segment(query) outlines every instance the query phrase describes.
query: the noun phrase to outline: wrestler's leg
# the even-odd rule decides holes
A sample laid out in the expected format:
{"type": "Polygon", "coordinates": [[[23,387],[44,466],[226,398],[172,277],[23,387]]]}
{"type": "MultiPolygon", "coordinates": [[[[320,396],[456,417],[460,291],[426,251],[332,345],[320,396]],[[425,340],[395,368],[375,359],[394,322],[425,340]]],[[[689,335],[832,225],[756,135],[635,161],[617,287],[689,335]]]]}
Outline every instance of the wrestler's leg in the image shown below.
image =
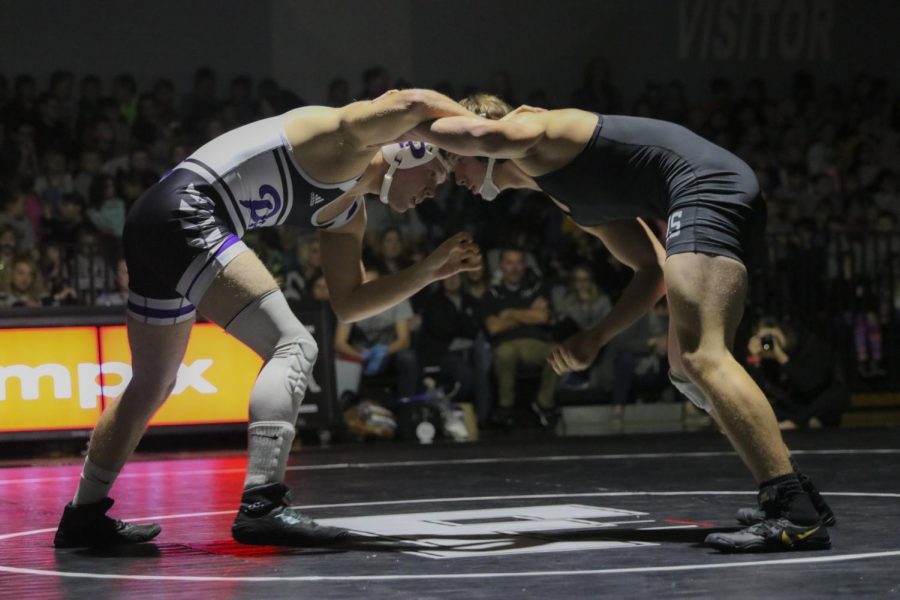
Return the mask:
{"type": "MultiPolygon", "coordinates": [[[[681,367],[711,405],[720,424],[760,486],[764,504],[770,494],[780,516],[790,520],[788,524],[810,532],[799,539],[797,546],[815,547],[831,545],[824,530],[815,536],[819,516],[793,470],[773,412],[764,394],[731,353],[730,348],[743,312],[747,286],[747,271],[741,263],[728,257],[693,253],[681,253],[667,257],[665,272],[671,313],[681,350],[681,367]]],[[[718,534],[710,536],[709,542],[717,548],[732,551],[770,549],[782,539],[765,531],[747,530],[738,534],[718,534]]],[[[788,547],[795,547],[788,531],[788,547]]]]}
{"type": "Polygon", "coordinates": [[[318,352],[317,343],[292,312],[272,276],[253,252],[244,252],[230,262],[213,280],[197,304],[200,312],[254,350],[265,361],[252,390],[249,406],[248,445],[248,464],[240,510],[232,528],[233,535],[237,541],[250,544],[305,546],[330,544],[347,535],[345,530],[321,526],[288,507],[290,496],[284,480],[287,461],[294,437],[296,420],[318,352]]]}

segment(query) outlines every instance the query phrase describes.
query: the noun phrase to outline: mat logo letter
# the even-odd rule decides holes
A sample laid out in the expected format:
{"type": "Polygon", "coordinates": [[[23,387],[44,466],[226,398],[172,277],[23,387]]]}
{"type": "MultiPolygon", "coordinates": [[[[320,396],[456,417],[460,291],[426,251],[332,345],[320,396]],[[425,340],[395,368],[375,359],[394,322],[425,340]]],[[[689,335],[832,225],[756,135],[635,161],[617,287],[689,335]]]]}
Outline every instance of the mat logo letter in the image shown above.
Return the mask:
{"type": "MultiPolygon", "coordinates": [[[[85,409],[96,408],[99,396],[114,398],[122,393],[132,377],[132,370],[129,364],[122,362],[106,362],[101,364],[93,363],[78,363],[76,370],[79,406],[85,409]],[[114,376],[119,378],[118,383],[101,385],[98,380],[102,372],[104,377],[114,376]]],[[[0,401],[6,400],[8,381],[15,379],[19,381],[22,400],[39,400],[41,378],[51,377],[54,399],[69,399],[73,397],[72,373],[62,364],[50,363],[35,366],[21,365],[0,366],[0,401]]],[[[199,359],[188,365],[183,363],[179,368],[173,395],[177,395],[191,388],[202,394],[213,394],[219,390],[204,377],[205,372],[213,365],[213,359],[199,359]]]]}

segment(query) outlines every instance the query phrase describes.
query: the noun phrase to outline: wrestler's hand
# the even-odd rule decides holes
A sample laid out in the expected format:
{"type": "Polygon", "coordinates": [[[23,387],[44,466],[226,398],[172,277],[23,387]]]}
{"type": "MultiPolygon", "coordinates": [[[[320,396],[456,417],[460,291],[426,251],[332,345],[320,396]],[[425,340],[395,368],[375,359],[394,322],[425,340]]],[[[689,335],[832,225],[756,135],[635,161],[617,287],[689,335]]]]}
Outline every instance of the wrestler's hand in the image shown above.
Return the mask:
{"type": "Polygon", "coordinates": [[[481,257],[480,248],[474,242],[471,235],[467,232],[459,232],[441,244],[437,249],[424,259],[425,264],[430,270],[435,281],[446,278],[461,271],[477,270],[481,268],[481,257]]]}
{"type": "Polygon", "coordinates": [[[570,337],[552,349],[547,360],[555,372],[560,375],[571,372],[586,370],[596,358],[602,346],[602,342],[591,331],[584,331],[570,337]]]}

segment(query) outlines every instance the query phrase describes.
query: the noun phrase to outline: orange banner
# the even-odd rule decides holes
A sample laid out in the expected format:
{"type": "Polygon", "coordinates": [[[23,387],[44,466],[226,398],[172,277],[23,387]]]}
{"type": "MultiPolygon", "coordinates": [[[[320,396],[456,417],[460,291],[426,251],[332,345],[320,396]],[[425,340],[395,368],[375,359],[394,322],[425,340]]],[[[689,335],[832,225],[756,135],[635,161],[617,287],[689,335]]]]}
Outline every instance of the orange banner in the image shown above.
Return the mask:
{"type": "MultiPolygon", "coordinates": [[[[83,429],[92,427],[104,406],[122,393],[132,376],[131,357],[124,326],[0,330],[0,431],[28,431],[54,429],[83,429]]],[[[214,324],[199,324],[194,326],[172,395],[151,421],[151,425],[209,424],[246,421],[249,395],[262,361],[253,352],[214,324]]]]}
{"type": "Polygon", "coordinates": [[[91,428],[99,417],[101,409],[97,402],[83,395],[83,381],[96,366],[98,357],[97,327],[69,327],[63,328],[9,329],[0,330],[0,431],[91,428]]]}

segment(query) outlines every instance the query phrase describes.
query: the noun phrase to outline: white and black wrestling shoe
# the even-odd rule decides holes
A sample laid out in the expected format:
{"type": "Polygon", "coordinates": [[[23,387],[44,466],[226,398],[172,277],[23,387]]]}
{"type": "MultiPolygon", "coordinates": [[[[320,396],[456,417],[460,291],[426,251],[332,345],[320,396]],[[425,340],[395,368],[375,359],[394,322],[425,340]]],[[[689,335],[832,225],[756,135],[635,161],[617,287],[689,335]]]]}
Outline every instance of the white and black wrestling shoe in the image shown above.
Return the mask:
{"type": "Polygon", "coordinates": [[[239,543],[255,545],[276,545],[298,547],[318,547],[335,545],[350,539],[349,531],[341,528],[319,525],[311,518],[290,507],[290,490],[282,483],[272,483],[247,489],[243,492],[240,509],[232,527],[232,536],[239,543]]]}

